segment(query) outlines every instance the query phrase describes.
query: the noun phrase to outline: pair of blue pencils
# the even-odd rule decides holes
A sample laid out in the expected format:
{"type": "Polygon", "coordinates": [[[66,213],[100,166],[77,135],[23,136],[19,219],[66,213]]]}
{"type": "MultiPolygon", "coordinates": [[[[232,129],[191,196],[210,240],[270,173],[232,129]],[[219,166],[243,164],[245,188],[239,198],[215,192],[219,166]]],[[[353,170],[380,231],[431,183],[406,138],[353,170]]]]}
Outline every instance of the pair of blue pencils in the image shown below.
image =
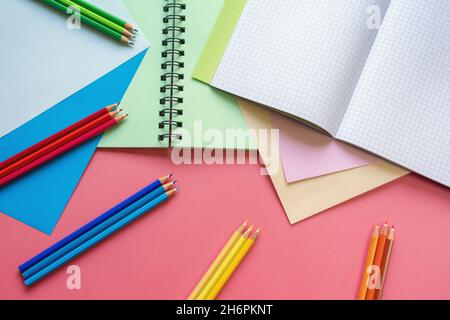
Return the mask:
{"type": "Polygon", "coordinates": [[[167,200],[179,190],[173,186],[177,181],[170,181],[172,173],[155,181],[90,222],[42,252],[23,264],[19,266],[25,285],[30,286],[79,255],[100,242],[107,237],[114,233],[167,200]]]}

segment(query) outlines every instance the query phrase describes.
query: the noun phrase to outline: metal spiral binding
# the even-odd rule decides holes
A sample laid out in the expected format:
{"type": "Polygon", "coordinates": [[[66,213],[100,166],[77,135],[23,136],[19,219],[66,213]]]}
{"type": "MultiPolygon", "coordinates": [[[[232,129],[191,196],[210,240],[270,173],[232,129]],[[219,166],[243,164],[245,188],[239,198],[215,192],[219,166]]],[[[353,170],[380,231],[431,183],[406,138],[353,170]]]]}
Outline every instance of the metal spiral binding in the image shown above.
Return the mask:
{"type": "Polygon", "coordinates": [[[162,52],[162,58],[167,59],[160,65],[163,72],[161,76],[162,86],[161,84],[160,91],[163,95],[160,101],[160,105],[164,107],[159,112],[160,117],[163,118],[159,123],[159,128],[163,130],[168,130],[168,132],[159,135],[158,139],[161,141],[168,139],[170,147],[173,140],[182,140],[182,135],[173,133],[175,129],[183,126],[182,122],[177,120],[176,117],[183,115],[183,110],[178,106],[183,103],[183,98],[178,95],[185,90],[181,82],[185,78],[182,72],[185,63],[179,60],[184,56],[183,46],[185,43],[183,36],[186,30],[182,23],[187,19],[183,13],[186,8],[186,4],[181,0],[163,0],[167,3],[163,6],[163,11],[168,14],[163,18],[163,22],[166,26],[162,29],[162,33],[165,37],[162,41],[162,45],[164,49],[162,52]]]}

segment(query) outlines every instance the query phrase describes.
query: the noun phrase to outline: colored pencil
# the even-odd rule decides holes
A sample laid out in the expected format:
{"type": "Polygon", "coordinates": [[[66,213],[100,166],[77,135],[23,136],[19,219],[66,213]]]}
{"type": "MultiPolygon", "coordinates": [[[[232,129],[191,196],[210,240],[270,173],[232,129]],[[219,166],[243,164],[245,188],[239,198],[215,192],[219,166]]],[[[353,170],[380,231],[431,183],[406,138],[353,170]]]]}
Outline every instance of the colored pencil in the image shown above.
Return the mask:
{"type": "Polygon", "coordinates": [[[37,263],[23,273],[22,272],[22,277],[26,279],[30,277],[76,248],[117,222],[134,212],[171,189],[176,182],[176,181],[162,185],[158,188],[111,217],[96,226],[75,239],[37,263]]]}
{"type": "Polygon", "coordinates": [[[65,246],[74,240],[97,226],[131,205],[162,186],[164,184],[172,177],[172,173],[156,180],[107,211],[98,217],[61,240],[55,244],[26,262],[19,266],[19,271],[23,273],[34,265],[38,263],[65,246]]]}
{"type": "Polygon", "coordinates": [[[367,255],[366,260],[363,271],[362,276],[359,293],[358,296],[358,300],[365,300],[367,292],[368,287],[369,273],[370,273],[369,269],[373,264],[374,259],[376,251],[378,241],[379,237],[379,226],[375,226],[374,230],[372,234],[367,255]]]}
{"type": "Polygon", "coordinates": [[[245,242],[231,262],[228,266],[211,291],[206,298],[208,300],[214,300],[228,281],[232,275],[238,267],[244,258],[252,247],[261,229],[257,229],[254,234],[248,237],[245,242]]]}
{"type": "Polygon", "coordinates": [[[233,234],[221,251],[217,257],[210,266],[207,271],[203,276],[188,298],[188,300],[195,300],[208,282],[216,271],[220,264],[223,260],[225,256],[229,253],[232,247],[243,233],[246,228],[247,222],[244,222],[233,234]]]}
{"type": "Polygon", "coordinates": [[[215,273],[211,277],[210,281],[206,284],[204,288],[199,294],[197,300],[206,300],[209,296],[214,287],[219,280],[223,275],[225,271],[235,257],[243,246],[249,235],[251,230],[252,230],[253,226],[251,226],[241,235],[239,237],[223,260],[219,265],[215,273]]]}
{"type": "Polygon", "coordinates": [[[87,133],[75,139],[51,152],[23,167],[4,177],[0,178],[0,188],[11,182],[19,177],[44,164],[66,152],[76,147],[98,135],[102,133],[108,129],[116,125],[128,116],[124,115],[113,119],[99,126],[87,133]]]}
{"type": "Polygon", "coordinates": [[[376,289],[378,289],[381,284],[381,267],[382,261],[386,247],[387,237],[387,231],[388,227],[385,223],[380,233],[379,239],[378,240],[377,247],[373,263],[373,267],[377,268],[380,272],[379,274],[376,274],[376,279],[375,287],[369,287],[367,291],[366,298],[366,300],[373,300],[375,299],[375,295],[376,289]]]}
{"type": "Polygon", "coordinates": [[[131,24],[112,14],[94,5],[87,1],[81,0],[71,0],[78,5],[87,9],[107,19],[120,26],[125,28],[131,32],[136,33],[138,32],[138,29],[137,29],[131,24]]]}
{"type": "Polygon", "coordinates": [[[114,31],[121,35],[126,37],[131,40],[135,39],[135,35],[134,35],[124,27],[118,25],[112,21],[105,18],[93,12],[82,6],[77,5],[76,3],[71,0],[55,0],[66,7],[71,8],[78,9],[82,17],[83,16],[89,18],[102,25],[109,28],[114,31]]]}
{"type": "Polygon", "coordinates": [[[25,285],[29,286],[35,283],[55,270],[100,242],[104,239],[113,234],[138,218],[151,210],[160,204],[166,201],[178,191],[178,187],[177,189],[172,189],[158,197],[139,209],[114,224],[76,248],[32,276],[24,281],[25,285]]]}
{"type": "Polygon", "coordinates": [[[1,170],[25,157],[29,155],[51,143],[80,128],[90,122],[114,110],[120,104],[118,103],[106,107],[101,109],[94,113],[86,117],[66,128],[58,132],[36,144],[28,148],[8,159],[0,163],[0,170],[1,170]]]}
{"type": "Polygon", "coordinates": [[[49,144],[27,156],[21,159],[0,171],[0,178],[5,176],[36,160],[52,151],[77,138],[99,126],[114,118],[121,110],[113,111],[106,114],[86,124],[82,127],[73,131],[57,140],[49,144]]]}
{"type": "Polygon", "coordinates": [[[106,26],[96,21],[77,12],[71,12],[68,7],[55,0],[40,0],[43,2],[66,15],[70,14],[75,16],[79,18],[81,22],[89,26],[93,29],[98,31],[115,40],[127,45],[131,46],[135,45],[134,41],[106,26]]]}
{"type": "Polygon", "coordinates": [[[381,282],[381,288],[376,290],[375,297],[376,300],[380,300],[382,297],[382,295],[389,265],[391,255],[395,236],[395,232],[394,225],[390,230],[389,235],[388,233],[386,248],[385,253],[383,257],[383,261],[381,267],[381,273],[382,277],[381,282]]]}

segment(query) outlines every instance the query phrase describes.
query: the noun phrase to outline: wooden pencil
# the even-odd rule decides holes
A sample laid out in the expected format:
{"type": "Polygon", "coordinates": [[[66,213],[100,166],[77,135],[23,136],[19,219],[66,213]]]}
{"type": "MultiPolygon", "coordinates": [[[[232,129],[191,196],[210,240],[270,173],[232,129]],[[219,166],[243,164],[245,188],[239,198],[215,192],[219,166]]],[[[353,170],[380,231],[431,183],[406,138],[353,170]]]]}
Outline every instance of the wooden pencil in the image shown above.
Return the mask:
{"type": "Polygon", "coordinates": [[[188,298],[188,300],[195,300],[208,282],[216,271],[220,264],[224,258],[230,251],[233,246],[246,229],[247,221],[245,221],[233,234],[214,261],[213,262],[208,269],[194,289],[188,298]]]}
{"type": "Polygon", "coordinates": [[[133,26],[133,25],[114,15],[110,13],[105,10],[94,5],[87,1],[81,0],[71,0],[76,4],[89,10],[107,19],[120,26],[125,28],[129,31],[134,33],[138,33],[138,29],[133,26]]]}
{"type": "Polygon", "coordinates": [[[32,285],[60,267],[86,251],[129,224],[153,209],[173,196],[179,189],[178,187],[166,192],[137,210],[120,220],[74,249],[47,266],[30,277],[24,280],[25,285],[28,286],[32,285]]]}
{"type": "Polygon", "coordinates": [[[102,222],[93,228],[67,243],[58,250],[53,252],[21,274],[24,279],[29,278],[57,260],[70,252],[109,227],[116,223],[160,196],[164,193],[172,189],[176,181],[165,184],[156,189],[137,201],[102,222]]]}
{"type": "Polygon", "coordinates": [[[388,227],[387,223],[383,225],[378,241],[377,247],[374,259],[372,266],[374,267],[375,273],[375,282],[374,286],[369,286],[367,291],[366,300],[375,300],[375,290],[381,286],[381,266],[384,254],[386,247],[388,227]]]}
{"type": "Polygon", "coordinates": [[[199,294],[197,300],[206,300],[215,286],[216,284],[223,275],[225,271],[228,267],[234,258],[238,253],[242,247],[249,236],[250,233],[254,226],[250,226],[242,235],[241,234],[230,250],[228,254],[227,254],[219,265],[216,271],[211,277],[207,284],[206,284],[204,288],[199,294]]]}
{"type": "Polygon", "coordinates": [[[27,156],[21,159],[5,168],[0,171],[0,178],[5,176],[38,159],[48,153],[55,150],[65,144],[77,138],[90,131],[96,127],[101,125],[114,118],[121,110],[116,111],[112,111],[103,115],[104,116],[99,117],[79,128],[62,137],[27,156]]]}
{"type": "Polygon", "coordinates": [[[103,25],[107,27],[121,35],[126,37],[131,40],[135,39],[135,35],[125,28],[102,16],[94,12],[93,12],[86,8],[77,4],[71,0],[55,0],[65,6],[78,9],[81,15],[93,20],[98,23],[103,25]]]}
{"type": "Polygon", "coordinates": [[[174,174],[169,174],[154,181],[134,194],[124,200],[118,204],[90,222],[56,243],[50,247],[19,266],[19,270],[22,274],[32,267],[52,254],[99,225],[135,203],[162,186],[168,182],[173,175],[174,174]]]}
{"type": "Polygon", "coordinates": [[[376,290],[375,295],[375,299],[379,301],[382,297],[382,295],[386,278],[389,265],[395,236],[395,232],[394,225],[390,230],[387,239],[386,247],[381,267],[381,273],[382,277],[381,282],[381,288],[376,290]]]}
{"type": "Polygon", "coordinates": [[[78,129],[90,122],[112,111],[121,103],[117,103],[101,109],[90,115],[82,119],[68,127],[56,133],[36,144],[30,147],[0,163],[0,170],[1,170],[23,158],[44,147],[45,146],[78,129]]]}
{"type": "Polygon", "coordinates": [[[69,6],[65,5],[60,2],[56,0],[40,0],[55,9],[66,15],[70,13],[71,14],[79,18],[81,22],[89,26],[93,29],[96,30],[113,39],[129,46],[133,47],[135,44],[133,39],[130,39],[118,32],[117,32],[110,28],[84,15],[79,12],[73,11],[73,12],[69,10],[69,6]]]}
{"type": "Polygon", "coordinates": [[[367,292],[368,287],[369,273],[370,271],[368,270],[373,263],[376,251],[378,241],[379,237],[379,225],[375,226],[375,227],[371,237],[368,251],[362,275],[359,292],[358,296],[358,300],[365,300],[367,292]]]}
{"type": "Polygon", "coordinates": [[[206,298],[206,300],[214,300],[226,284],[247,254],[252,247],[256,239],[260,232],[260,229],[257,229],[253,235],[249,236],[246,240],[244,244],[240,249],[236,256],[233,259],[215,285],[206,298]]]}
{"type": "Polygon", "coordinates": [[[85,134],[77,138],[62,146],[27,165],[0,179],[0,188],[11,182],[19,177],[40,166],[48,162],[62,154],[76,147],[98,135],[102,133],[108,129],[116,125],[127,117],[127,115],[123,116],[120,116],[109,121],[99,126],[85,134]]]}

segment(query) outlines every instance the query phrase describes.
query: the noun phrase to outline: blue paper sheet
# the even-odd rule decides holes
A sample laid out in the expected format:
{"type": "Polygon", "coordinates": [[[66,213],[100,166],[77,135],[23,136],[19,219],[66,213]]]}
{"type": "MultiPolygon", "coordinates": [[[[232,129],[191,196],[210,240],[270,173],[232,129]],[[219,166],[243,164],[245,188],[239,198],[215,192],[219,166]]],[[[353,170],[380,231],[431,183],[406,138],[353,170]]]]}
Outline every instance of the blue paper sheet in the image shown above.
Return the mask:
{"type": "MultiPolygon", "coordinates": [[[[0,189],[0,211],[32,227],[50,235],[56,225],[93,154],[100,138],[96,138],[65,154],[0,189]]],[[[0,139],[0,161],[5,160],[15,154],[55,133],[105,106],[112,104],[121,100],[147,50],[130,60],[32,120],[0,139]]]]}

